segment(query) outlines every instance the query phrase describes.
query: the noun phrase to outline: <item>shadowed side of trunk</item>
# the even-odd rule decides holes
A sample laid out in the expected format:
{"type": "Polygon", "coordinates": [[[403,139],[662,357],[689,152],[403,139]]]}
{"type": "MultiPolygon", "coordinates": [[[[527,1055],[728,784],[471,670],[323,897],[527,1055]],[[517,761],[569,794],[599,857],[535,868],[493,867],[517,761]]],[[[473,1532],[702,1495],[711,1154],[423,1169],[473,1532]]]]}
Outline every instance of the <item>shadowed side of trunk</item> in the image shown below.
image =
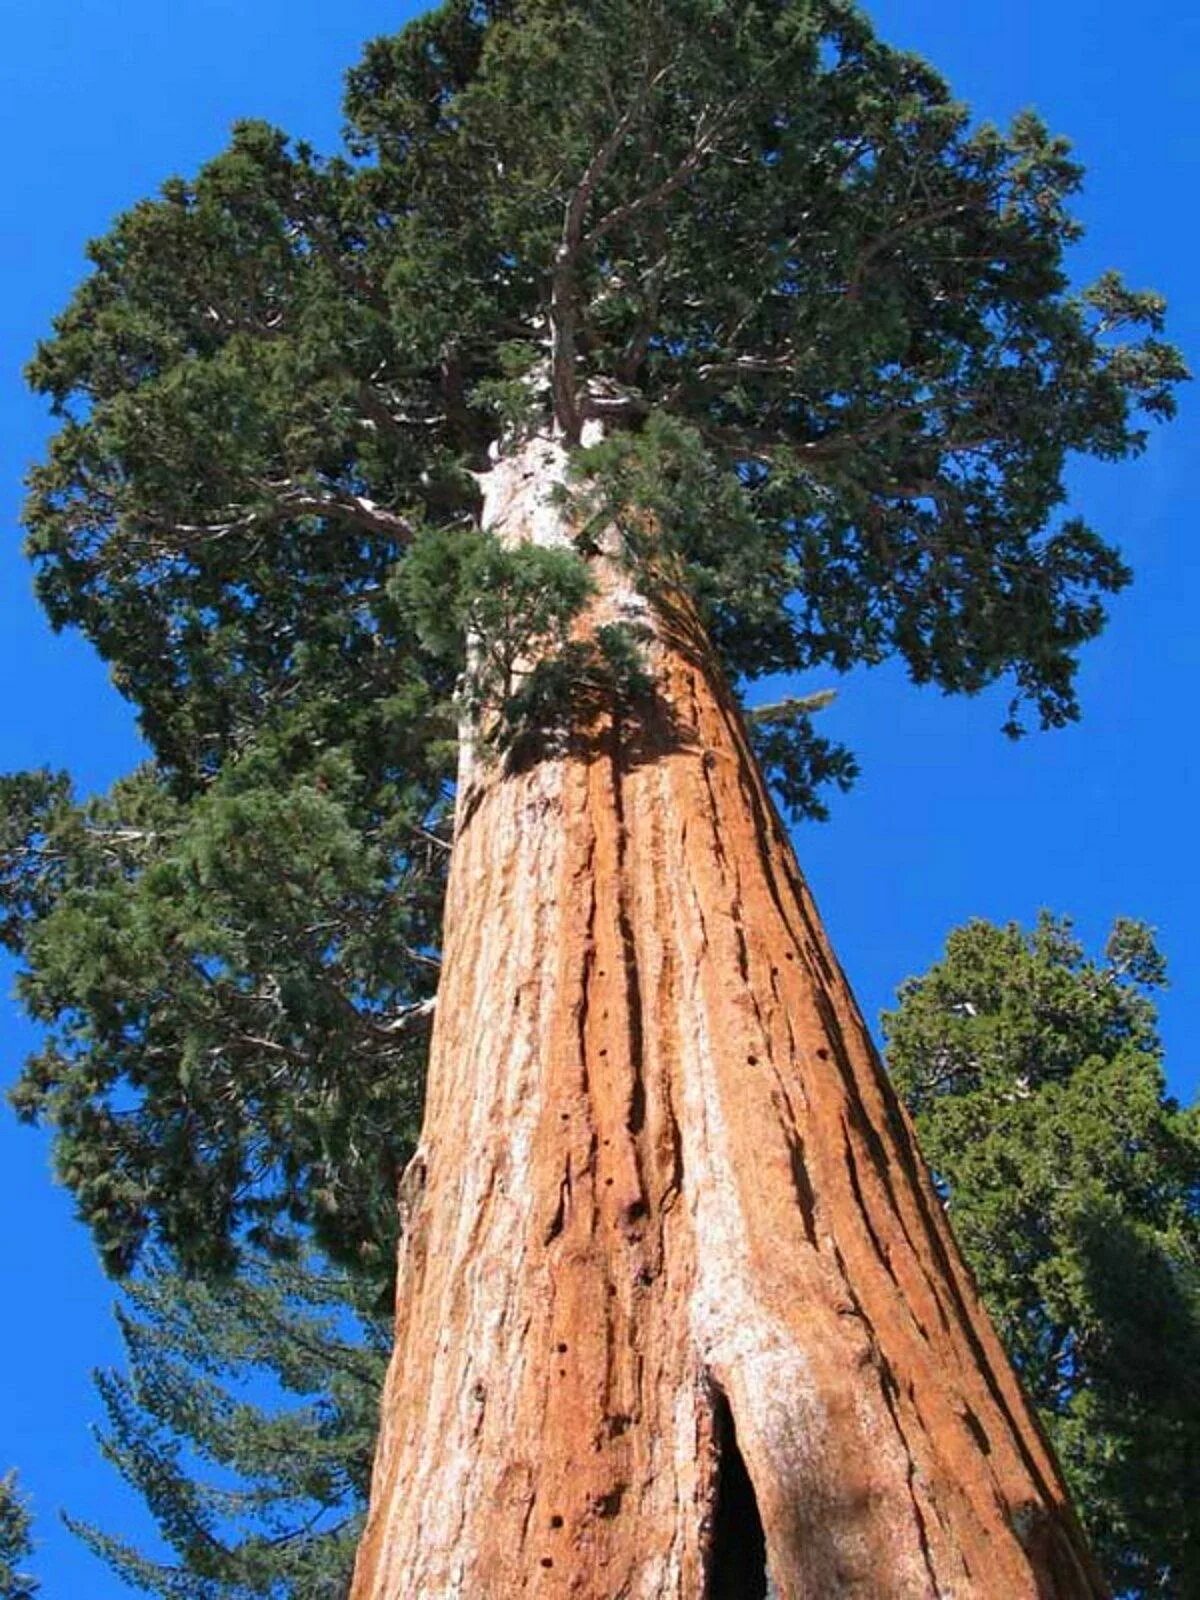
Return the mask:
{"type": "MultiPolygon", "coordinates": [[[[655,697],[635,713],[600,715],[564,747],[518,765],[464,758],[424,1137],[408,1186],[411,1218],[402,1254],[396,1343],[354,1600],[578,1596],[590,1600],[714,1600],[985,1596],[1001,1600],[1079,1600],[1104,1594],[1067,1505],[1059,1474],[982,1310],[748,750],[741,720],[689,605],[669,590],[648,606],[616,563],[605,562],[595,622],[635,615],[651,623],[655,697]]],[[[567,537],[550,491],[562,472],[562,451],[543,438],[497,469],[488,518],[505,539],[567,537]]]]}

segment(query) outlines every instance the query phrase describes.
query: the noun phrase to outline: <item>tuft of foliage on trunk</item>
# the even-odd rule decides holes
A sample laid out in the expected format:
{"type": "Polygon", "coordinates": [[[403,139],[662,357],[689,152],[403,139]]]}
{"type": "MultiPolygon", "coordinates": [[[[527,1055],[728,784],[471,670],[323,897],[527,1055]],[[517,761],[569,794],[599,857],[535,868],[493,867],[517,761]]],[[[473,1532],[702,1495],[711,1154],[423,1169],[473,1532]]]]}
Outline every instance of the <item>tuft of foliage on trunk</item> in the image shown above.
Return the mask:
{"type": "Polygon", "coordinates": [[[21,1569],[33,1552],[30,1512],[20,1494],[15,1471],[0,1477],[0,1600],[32,1600],[41,1587],[38,1581],[21,1569]]]}
{"type": "MultiPolygon", "coordinates": [[[[17,1090],[18,1109],[57,1128],[59,1170],[117,1272],[152,1238],[193,1267],[229,1267],[246,1240],[275,1248],[310,1226],[324,1247],[386,1279],[390,1229],[368,1199],[404,1158],[420,1089],[421,1023],[434,987],[457,717],[503,715],[496,753],[597,693],[639,692],[636,637],[581,654],[570,629],[593,507],[614,521],[644,589],[665,563],[686,581],[739,694],[764,675],[902,659],[914,680],[969,694],[1003,681],[1045,726],[1076,717],[1075,660],[1129,574],[1117,551],[1061,508],[1069,457],[1136,455],[1147,419],[1169,416],[1182,362],[1160,336],[1163,302],[1110,274],[1078,293],[1067,276],[1079,166],[1034,115],[979,128],[926,63],[885,46],[845,0],[452,0],[366,51],[347,81],[348,149],[328,159],[253,121],[193,178],[173,178],[90,246],[91,269],[29,367],[60,426],[32,481],[26,526],[41,600],[55,625],[84,631],[137,711],[151,761],[106,797],[81,803],[48,774],[8,779],[0,872],[5,938],[24,964],[24,1001],[49,1034],[17,1090]],[[536,572],[497,567],[479,541],[479,474],[537,430],[579,446],[568,493],[579,503],[578,559],[536,572]],[[531,584],[545,625],[537,676],[516,686],[475,666],[511,666],[531,584]]],[[[784,799],[799,813],[820,813],[822,786],[850,782],[853,758],[798,709],[761,727],[760,749],[784,799]]]]}
{"type": "Polygon", "coordinates": [[[884,1016],[889,1066],[917,1122],[920,1139],[991,1314],[1051,1434],[1097,1553],[1117,1594],[1185,1600],[1200,1588],[1200,1107],[1182,1109],[1166,1095],[1153,994],[1165,982],[1165,967],[1149,928],[1118,920],[1100,959],[1089,958],[1065,919],[1043,914],[1033,931],[974,920],[950,935],[943,958],[900,990],[898,1009],[884,1016]]]}
{"type": "Polygon", "coordinates": [[[362,1303],[362,1296],[344,1274],[255,1258],[231,1281],[214,1286],[183,1278],[159,1260],[126,1287],[118,1315],[128,1360],[128,1375],[106,1370],[95,1377],[108,1419],[99,1439],[105,1456],[145,1501],[177,1561],[158,1562],[98,1528],[67,1521],[130,1587],[165,1600],[340,1600],[346,1591],[368,1488],[389,1331],[362,1303]]]}

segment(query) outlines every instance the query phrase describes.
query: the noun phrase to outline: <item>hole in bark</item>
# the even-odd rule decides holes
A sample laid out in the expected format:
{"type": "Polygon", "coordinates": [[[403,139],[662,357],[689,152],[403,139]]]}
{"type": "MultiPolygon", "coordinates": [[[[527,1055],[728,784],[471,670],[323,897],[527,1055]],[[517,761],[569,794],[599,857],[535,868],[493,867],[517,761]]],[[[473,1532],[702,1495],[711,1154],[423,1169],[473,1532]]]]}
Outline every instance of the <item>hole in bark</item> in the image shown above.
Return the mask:
{"type": "Polygon", "coordinates": [[[540,1563],[543,1568],[548,1569],[553,1567],[553,1560],[549,1557],[542,1557],[540,1563]]]}
{"type": "Polygon", "coordinates": [[[718,1454],[715,1506],[706,1600],[766,1600],[769,1595],[765,1536],[751,1480],[738,1446],[734,1421],[727,1399],[717,1391],[714,1420],[718,1454]]]}
{"type": "Polygon", "coordinates": [[[550,1521],[550,1527],[553,1529],[561,1529],[564,1524],[564,1518],[560,1515],[556,1514],[551,1516],[550,1521]]]}
{"type": "Polygon", "coordinates": [[[596,1496],[592,1502],[592,1508],[598,1517],[606,1519],[614,1518],[619,1514],[625,1490],[625,1485],[618,1485],[606,1493],[596,1496]]]}
{"type": "Polygon", "coordinates": [[[747,1064],[754,1066],[758,1064],[758,1057],[753,1054],[747,1055],[747,1064]]]}
{"type": "Polygon", "coordinates": [[[568,1347],[567,1343],[563,1342],[559,1342],[556,1346],[556,1349],[559,1354],[563,1354],[567,1353],[568,1347]]]}

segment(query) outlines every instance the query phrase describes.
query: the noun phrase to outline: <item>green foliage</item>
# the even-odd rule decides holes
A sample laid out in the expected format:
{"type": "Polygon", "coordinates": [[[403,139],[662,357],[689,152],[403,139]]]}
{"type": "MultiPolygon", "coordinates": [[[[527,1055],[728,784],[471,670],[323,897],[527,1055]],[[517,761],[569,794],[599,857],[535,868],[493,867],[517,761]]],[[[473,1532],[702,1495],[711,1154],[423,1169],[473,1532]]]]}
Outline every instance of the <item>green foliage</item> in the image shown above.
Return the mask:
{"type": "MultiPolygon", "coordinates": [[[[585,639],[571,629],[590,588],[589,516],[617,519],[639,583],[684,582],[739,693],[760,675],[902,658],[914,678],[969,693],[1005,678],[1049,725],[1075,716],[1074,659],[1128,575],[1115,551],[1059,510],[1071,453],[1118,459],[1141,448],[1143,418],[1169,415],[1180,359],[1161,339],[1162,303],[1108,275],[1078,295],[1065,274],[1078,172],[1063,143],[1026,114],[1006,132],[972,125],[928,66],[882,44],[845,0],[454,0],[367,49],[347,82],[348,152],[328,160],[261,123],[239,125],[226,152],[128,212],[90,249],[91,269],[29,368],[60,426],[30,485],[28,544],[50,619],[86,633],[137,710],[151,759],[110,795],[79,804],[58,776],[9,778],[0,848],[0,930],[24,963],[23,999],[49,1034],[16,1094],[19,1109],[56,1125],[59,1169],[118,1272],[154,1237],[191,1267],[230,1267],[245,1242],[280,1251],[297,1231],[382,1278],[391,1245],[380,1206],[411,1138],[420,1090],[422,1017],[434,986],[455,738],[463,709],[502,748],[534,750],[605,697],[630,702],[649,688],[632,632],[585,639]],[[578,551],[502,551],[479,533],[478,475],[528,428],[581,441],[586,420],[603,420],[608,438],[577,462],[578,551]]],[[[759,725],[760,747],[789,806],[817,814],[822,783],[850,781],[853,759],[799,713],[759,725]]]]}
{"type": "Polygon", "coordinates": [[[19,1569],[32,1553],[33,1544],[30,1532],[30,1515],[19,1493],[15,1472],[10,1472],[0,1478],[0,1600],[32,1600],[41,1586],[36,1580],[19,1569]]]}
{"type": "Polygon", "coordinates": [[[645,664],[645,631],[627,622],[599,625],[588,639],[570,640],[554,653],[541,656],[521,679],[503,707],[497,742],[519,761],[532,759],[580,734],[587,735],[601,712],[614,714],[619,729],[622,720],[652,699],[655,683],[645,664]]]}
{"type": "Polygon", "coordinates": [[[575,626],[597,588],[586,560],[574,550],[526,545],[508,549],[485,531],[439,530],[426,533],[416,541],[394,580],[397,594],[408,609],[423,645],[458,672],[458,702],[485,750],[500,753],[526,752],[589,723],[601,705],[621,707],[654,691],[645,663],[642,636],[631,624],[605,623],[576,638],[575,626]]]}
{"type": "Polygon", "coordinates": [[[828,809],[820,794],[821,787],[831,782],[844,792],[852,786],[858,770],[854,756],[844,747],[817,733],[810,713],[801,702],[786,703],[770,713],[756,715],[750,725],[751,744],[783,807],[794,817],[828,818],[828,809]]]}
{"type": "Polygon", "coordinates": [[[405,1021],[434,985],[444,846],[419,834],[400,790],[381,807],[342,753],[326,749],[295,771],[280,752],[261,748],[231,766],[189,805],[178,800],[151,766],[118,784],[111,795],[76,805],[60,777],[5,779],[7,835],[1,857],[11,902],[27,910],[9,942],[26,960],[18,988],[26,1008],[46,1028],[46,1042],[12,1096],[22,1115],[50,1117],[57,1129],[56,1162],[113,1271],[125,1271],[150,1232],[190,1267],[228,1266],[238,1237],[286,1250],[297,1228],[311,1229],[324,1249],[387,1282],[395,1228],[391,1191],[415,1137],[421,1098],[423,1040],[405,1021]]]}
{"type": "Polygon", "coordinates": [[[417,540],[399,571],[395,585],[410,609],[422,643],[458,669],[462,710],[492,743],[508,744],[528,719],[531,702],[530,678],[570,682],[578,672],[570,631],[595,588],[586,562],[572,550],[525,545],[507,549],[490,532],[438,530],[417,540]]]}
{"type": "MultiPolygon", "coordinates": [[[[590,410],[638,425],[660,416],[688,425],[708,492],[686,485],[693,537],[711,542],[704,561],[726,604],[728,664],[745,674],[902,656],[917,679],[970,693],[1007,674],[1046,724],[1074,716],[1073,652],[1102,625],[1101,597],[1128,579],[1120,559],[1077,521],[1052,527],[1071,450],[1117,458],[1141,447],[1136,411],[1165,416],[1180,359],[1157,338],[1163,305],[1109,274],[1082,296],[1068,292],[1062,253],[1078,233],[1067,207],[1081,177],[1064,144],[1027,113],[1007,131],[975,129],[928,66],[881,45],[852,7],[820,3],[719,6],[700,0],[579,6],[546,1],[505,8],[490,29],[481,8],[452,8],[414,34],[375,44],[351,82],[349,107],[361,154],[377,162],[375,193],[421,194],[402,226],[426,329],[476,348],[523,330],[529,348],[547,317],[573,366],[547,374],[558,419],[570,432],[590,410]],[[766,576],[742,603],[737,539],[724,537],[732,479],[744,484],[766,576]],[[438,122],[415,135],[417,83],[427,95],[439,78],[438,122]],[[758,649],[769,621],[773,650],[758,649]]],[[[663,495],[662,465],[648,475],[663,495]]]]}
{"type": "Polygon", "coordinates": [[[900,1008],[884,1017],[889,1066],[917,1121],[922,1148],[945,1195],[956,1232],[1000,1332],[1047,1424],[1091,1536],[1118,1594],[1186,1600],[1200,1588],[1200,1108],[1183,1109],[1166,1097],[1152,992],[1165,981],[1164,964],[1148,928],[1126,920],[1116,923],[1101,961],[1089,959],[1064,920],[1044,915],[1032,933],[975,920],[951,934],[942,960],[900,990],[900,1008]]]}
{"type": "MultiPolygon", "coordinates": [[[[786,597],[796,578],[793,562],[779,547],[759,510],[766,500],[766,475],[751,464],[731,474],[714,461],[694,427],[657,413],[634,434],[617,434],[577,455],[571,493],[585,542],[593,530],[615,525],[621,532],[625,557],[649,592],[675,582],[682,571],[708,634],[725,664],[747,679],[764,674],[773,660],[781,672],[814,663],[796,659],[792,650],[793,620],[786,597]]],[[[792,700],[770,715],[750,718],[751,742],[779,800],[794,819],[827,817],[820,788],[832,782],[845,792],[857,776],[857,763],[846,748],[816,733],[809,705],[792,700]]]]}
{"type": "Polygon", "coordinates": [[[69,1520],[70,1525],[131,1587],[166,1600],[339,1600],[345,1594],[368,1488],[389,1336],[386,1324],[368,1313],[350,1278],[305,1264],[286,1265],[255,1258],[233,1282],[209,1286],[179,1276],[158,1260],[125,1288],[125,1305],[118,1313],[129,1366],[128,1376],[105,1371],[95,1377],[108,1419],[100,1438],[104,1455],[144,1499],[176,1561],[151,1560],[116,1538],[69,1520]]]}
{"type": "Polygon", "coordinates": [[[481,466],[496,425],[480,385],[521,382],[568,425],[597,406],[623,424],[671,418],[690,455],[649,475],[700,473],[704,489],[688,486],[696,567],[721,594],[723,651],[737,676],[902,655],[917,679],[971,692],[1008,673],[1048,723],[1074,715],[1072,654],[1103,622],[1099,597],[1127,579],[1116,555],[1076,522],[1051,529],[1070,451],[1118,457],[1141,447],[1135,413],[1167,414],[1180,360],[1157,339],[1162,303],[1108,275],[1082,297],[1067,291],[1062,252],[1078,232],[1066,208],[1080,178],[1062,143],[1026,114],[1007,133],[971,127],[930,68],[879,43],[856,11],[826,0],[718,7],[709,0],[608,0],[601,6],[532,0],[518,6],[450,5],[368,49],[348,88],[354,164],[325,162],[261,125],[243,125],[228,153],[129,213],[93,250],[94,269],[30,370],[67,420],[35,482],[29,527],[43,595],[56,621],[84,626],[115,663],[158,741],[182,759],[180,719],[192,676],[203,677],[199,738],[261,694],[314,618],[332,610],[353,637],[369,590],[423,517],[439,526],[474,503],[463,465],[481,466]],[[723,519],[738,498],[764,574],[742,594],[748,561],[723,519]],[[551,338],[573,363],[536,388],[528,370],[551,338]],[[564,207],[580,216],[564,240],[564,207]]]}

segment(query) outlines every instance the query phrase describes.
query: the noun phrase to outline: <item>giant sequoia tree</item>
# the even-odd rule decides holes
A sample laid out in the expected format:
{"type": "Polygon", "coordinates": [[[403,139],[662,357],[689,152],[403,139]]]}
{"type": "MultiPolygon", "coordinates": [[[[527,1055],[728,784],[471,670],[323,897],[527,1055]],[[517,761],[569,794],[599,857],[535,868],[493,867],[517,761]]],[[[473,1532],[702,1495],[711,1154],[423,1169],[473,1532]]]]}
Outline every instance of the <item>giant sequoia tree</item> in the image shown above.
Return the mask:
{"type": "Polygon", "coordinates": [[[791,701],[747,722],[738,700],[757,676],[901,657],[916,680],[970,693],[1002,679],[1046,726],[1075,716],[1074,659],[1128,574],[1113,549],[1060,509],[1069,454],[1123,457],[1140,446],[1139,414],[1167,415],[1179,360],[1156,336],[1162,305],[1110,275],[1076,295],[1063,270],[1078,168],[1034,117],[976,130],[926,65],[885,47],[841,0],[456,0],[366,53],[348,83],[349,153],[328,162],[259,124],[239,128],[229,152],[119,220],[31,370],[63,422],[32,488],[30,544],[51,618],[87,631],[138,710],[154,759],[107,797],[80,806],[52,774],[10,779],[5,924],[49,1037],[18,1098],[57,1125],[61,1169],[116,1268],[152,1234],[193,1268],[229,1265],[243,1240],[282,1251],[298,1231],[371,1270],[394,1232],[370,1200],[405,1159],[435,986],[424,1127],[403,1179],[398,1331],[355,1596],[717,1596],[844,1596],[1088,1596],[1102,1593],[1047,1447],[994,1337],[801,880],[762,774],[797,813],[853,767],[791,701]]]}

